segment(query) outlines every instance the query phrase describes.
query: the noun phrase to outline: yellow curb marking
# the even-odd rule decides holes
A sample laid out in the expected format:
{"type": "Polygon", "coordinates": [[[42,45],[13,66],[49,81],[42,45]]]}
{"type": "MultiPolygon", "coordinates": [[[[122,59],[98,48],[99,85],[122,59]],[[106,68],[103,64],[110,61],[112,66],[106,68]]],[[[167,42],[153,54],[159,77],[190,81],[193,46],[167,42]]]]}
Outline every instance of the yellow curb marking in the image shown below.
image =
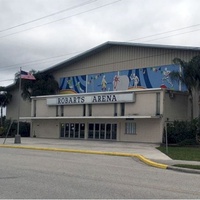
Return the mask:
{"type": "Polygon", "coordinates": [[[81,150],[71,149],[55,148],[37,147],[28,146],[24,146],[8,145],[0,145],[0,147],[5,148],[16,148],[23,149],[40,150],[50,151],[67,152],[75,153],[92,154],[104,155],[117,156],[134,157],[135,157],[142,161],[148,165],[159,168],[166,169],[167,169],[168,165],[157,163],[150,160],[139,154],[126,153],[116,152],[105,152],[99,151],[81,150]]]}

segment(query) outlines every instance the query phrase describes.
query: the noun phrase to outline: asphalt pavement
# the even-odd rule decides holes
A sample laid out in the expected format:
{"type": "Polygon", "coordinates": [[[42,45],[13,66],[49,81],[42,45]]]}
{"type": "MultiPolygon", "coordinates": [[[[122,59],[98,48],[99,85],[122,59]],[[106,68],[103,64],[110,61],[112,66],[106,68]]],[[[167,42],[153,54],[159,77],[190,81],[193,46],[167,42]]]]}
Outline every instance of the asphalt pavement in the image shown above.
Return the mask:
{"type": "Polygon", "coordinates": [[[4,138],[0,138],[0,148],[18,148],[40,150],[54,151],[71,152],[76,153],[99,154],[114,156],[130,156],[138,158],[141,161],[151,166],[166,169],[176,170],[179,171],[192,173],[196,173],[200,174],[200,170],[196,170],[188,169],[173,167],[173,165],[178,164],[183,164],[200,165],[200,162],[195,161],[191,161],[173,160],[169,157],[155,148],[159,146],[159,144],[145,143],[118,142],[110,141],[100,141],[78,140],[51,139],[42,138],[38,138],[22,137],[20,144],[15,144],[15,138],[8,138],[5,140],[4,138]]]}

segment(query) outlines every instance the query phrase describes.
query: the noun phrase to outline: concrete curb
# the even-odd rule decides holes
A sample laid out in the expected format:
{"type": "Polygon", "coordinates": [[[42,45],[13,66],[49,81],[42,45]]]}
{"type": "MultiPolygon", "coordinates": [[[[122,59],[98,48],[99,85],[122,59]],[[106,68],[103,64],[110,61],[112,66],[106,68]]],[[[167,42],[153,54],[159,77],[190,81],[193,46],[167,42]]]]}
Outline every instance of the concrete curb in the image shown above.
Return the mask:
{"type": "Polygon", "coordinates": [[[157,163],[148,159],[143,156],[139,154],[126,153],[116,152],[107,152],[99,151],[81,150],[71,149],[55,148],[37,147],[29,146],[25,146],[7,145],[0,145],[1,148],[15,148],[22,149],[39,150],[49,151],[66,152],[77,153],[90,154],[105,155],[116,156],[133,157],[137,158],[141,161],[147,164],[148,165],[159,168],[163,169],[167,169],[168,165],[164,164],[157,163]]]}

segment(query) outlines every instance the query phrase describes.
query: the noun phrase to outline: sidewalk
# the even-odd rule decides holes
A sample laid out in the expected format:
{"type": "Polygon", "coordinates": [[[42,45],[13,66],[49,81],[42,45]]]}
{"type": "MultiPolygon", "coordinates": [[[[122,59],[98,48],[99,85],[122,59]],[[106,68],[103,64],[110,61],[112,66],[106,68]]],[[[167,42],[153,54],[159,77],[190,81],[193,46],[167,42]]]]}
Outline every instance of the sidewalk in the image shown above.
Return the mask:
{"type": "MultiPolygon", "coordinates": [[[[157,144],[135,143],[121,142],[103,141],[99,141],[77,140],[71,140],[53,139],[33,138],[23,137],[25,138],[21,138],[21,144],[14,144],[14,138],[7,138],[5,144],[6,145],[10,145],[15,146],[13,145],[22,146],[42,147],[53,148],[62,148],[69,149],[88,150],[97,151],[114,152],[127,153],[140,154],[144,156],[149,159],[167,160],[171,160],[171,158],[170,158],[155,148],[159,145],[157,144]]],[[[0,144],[3,144],[4,138],[0,138],[0,144]]]]}
{"type": "MultiPolygon", "coordinates": [[[[35,149],[40,150],[46,150],[61,151],[79,153],[88,153],[121,156],[131,156],[136,157],[147,164],[156,167],[161,168],[179,170],[171,165],[178,164],[183,164],[200,165],[200,162],[195,161],[191,161],[173,160],[163,153],[156,149],[157,146],[159,146],[158,144],[136,143],[121,142],[103,141],[74,140],[50,139],[34,138],[30,138],[26,137],[21,139],[21,144],[14,144],[14,138],[7,138],[4,145],[4,138],[0,138],[0,147],[17,148],[35,149]]],[[[181,168],[179,171],[184,171],[194,173],[199,173],[200,175],[200,170],[189,170],[181,168]]]]}

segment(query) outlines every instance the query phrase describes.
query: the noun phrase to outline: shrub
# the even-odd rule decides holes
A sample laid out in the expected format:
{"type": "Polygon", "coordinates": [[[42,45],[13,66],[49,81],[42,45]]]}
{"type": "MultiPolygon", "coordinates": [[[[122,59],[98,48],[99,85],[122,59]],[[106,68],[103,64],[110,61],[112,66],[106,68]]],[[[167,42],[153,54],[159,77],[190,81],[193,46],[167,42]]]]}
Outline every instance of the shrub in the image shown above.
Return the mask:
{"type": "MultiPolygon", "coordinates": [[[[11,126],[11,128],[10,125],[11,121],[10,120],[6,120],[4,124],[3,133],[2,131],[2,136],[4,136],[5,137],[9,128],[9,127],[10,127],[9,133],[8,136],[9,137],[14,137],[17,133],[17,122],[13,122],[11,126]]],[[[30,123],[26,122],[20,122],[19,125],[19,134],[23,137],[30,137],[30,123]]]]}
{"type": "MultiPolygon", "coordinates": [[[[167,126],[168,142],[170,144],[176,144],[181,143],[183,144],[185,140],[185,143],[194,143],[197,131],[197,127],[198,123],[197,119],[195,119],[191,121],[174,121],[173,123],[169,123],[167,126]]],[[[164,135],[165,137],[165,132],[164,135]]]]}

